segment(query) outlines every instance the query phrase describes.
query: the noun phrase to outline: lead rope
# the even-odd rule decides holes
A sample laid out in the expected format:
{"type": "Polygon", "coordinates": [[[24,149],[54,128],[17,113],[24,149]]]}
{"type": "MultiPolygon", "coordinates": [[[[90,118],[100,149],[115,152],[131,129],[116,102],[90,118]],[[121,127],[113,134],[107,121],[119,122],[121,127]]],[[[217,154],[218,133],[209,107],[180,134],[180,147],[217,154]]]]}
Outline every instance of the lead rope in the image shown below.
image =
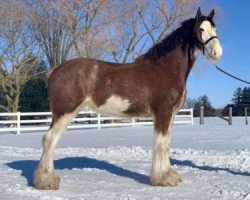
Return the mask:
{"type": "Polygon", "coordinates": [[[229,76],[237,80],[250,85],[250,82],[239,78],[225,71],[216,65],[217,64],[212,63],[215,67],[216,69],[229,76]]]}
{"type": "MultiPolygon", "coordinates": [[[[214,63],[212,61],[212,63],[215,67],[216,69],[229,76],[237,80],[250,85],[250,82],[239,78],[225,71],[219,67],[214,63]]],[[[203,55],[205,55],[205,45],[207,44],[212,40],[217,38],[218,40],[218,37],[217,36],[213,36],[211,37],[204,43],[203,44],[203,55]]]]}

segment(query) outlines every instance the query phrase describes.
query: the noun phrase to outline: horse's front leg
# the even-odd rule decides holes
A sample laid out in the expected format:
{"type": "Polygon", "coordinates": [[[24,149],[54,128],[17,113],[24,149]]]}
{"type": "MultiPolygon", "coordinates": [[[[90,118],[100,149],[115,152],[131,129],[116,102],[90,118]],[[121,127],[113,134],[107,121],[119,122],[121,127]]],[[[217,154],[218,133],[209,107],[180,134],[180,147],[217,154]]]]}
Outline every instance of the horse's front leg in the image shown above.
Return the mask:
{"type": "Polygon", "coordinates": [[[169,153],[170,149],[171,137],[173,118],[174,117],[172,113],[170,114],[165,113],[162,115],[155,116],[155,120],[154,125],[155,129],[154,132],[153,153],[153,157],[152,166],[150,174],[150,178],[152,185],[157,186],[176,186],[181,180],[178,174],[171,168],[170,163],[169,153]]]}

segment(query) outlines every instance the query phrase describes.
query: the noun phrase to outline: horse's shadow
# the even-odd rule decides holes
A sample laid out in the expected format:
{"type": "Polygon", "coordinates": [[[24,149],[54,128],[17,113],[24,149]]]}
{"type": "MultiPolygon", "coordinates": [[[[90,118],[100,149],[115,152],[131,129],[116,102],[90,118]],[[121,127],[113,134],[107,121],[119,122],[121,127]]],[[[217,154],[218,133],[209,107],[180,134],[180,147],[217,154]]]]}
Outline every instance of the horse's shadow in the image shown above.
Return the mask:
{"type": "MultiPolygon", "coordinates": [[[[57,170],[70,169],[68,170],[77,169],[82,169],[89,168],[103,170],[107,171],[118,176],[129,178],[134,180],[142,184],[149,185],[150,183],[148,176],[135,172],[129,170],[113,164],[106,162],[108,161],[98,160],[93,158],[83,157],[68,157],[70,158],[65,158],[57,160],[54,161],[55,169],[57,170]]],[[[6,163],[6,165],[14,169],[23,171],[21,175],[25,177],[27,179],[28,185],[29,186],[33,186],[33,175],[34,171],[38,164],[38,161],[34,160],[19,160],[21,161],[16,161],[8,163],[6,163]]]]}
{"type": "MultiPolygon", "coordinates": [[[[150,184],[149,177],[145,175],[125,169],[121,167],[107,162],[108,161],[98,160],[93,158],[83,157],[68,157],[70,158],[65,158],[54,161],[55,169],[59,170],[68,169],[72,170],[74,168],[80,169],[89,168],[103,170],[107,171],[118,176],[124,177],[132,179],[137,182],[143,184],[148,185],[150,184]]],[[[33,173],[35,169],[39,162],[35,160],[19,160],[21,161],[16,161],[5,164],[14,169],[23,171],[21,175],[26,178],[29,186],[33,186],[33,173]]],[[[201,170],[210,171],[225,171],[235,175],[250,176],[250,172],[240,172],[234,171],[228,168],[224,168],[207,166],[199,166],[195,165],[192,161],[186,160],[182,161],[182,160],[171,159],[171,165],[186,166],[201,170]]]]}
{"type": "Polygon", "coordinates": [[[192,161],[186,160],[181,160],[171,159],[171,163],[179,166],[186,166],[201,170],[208,171],[224,171],[230,173],[234,175],[249,176],[250,176],[250,173],[248,172],[243,172],[235,171],[229,168],[221,167],[215,167],[207,166],[203,165],[205,166],[201,166],[195,165],[192,161]]]}

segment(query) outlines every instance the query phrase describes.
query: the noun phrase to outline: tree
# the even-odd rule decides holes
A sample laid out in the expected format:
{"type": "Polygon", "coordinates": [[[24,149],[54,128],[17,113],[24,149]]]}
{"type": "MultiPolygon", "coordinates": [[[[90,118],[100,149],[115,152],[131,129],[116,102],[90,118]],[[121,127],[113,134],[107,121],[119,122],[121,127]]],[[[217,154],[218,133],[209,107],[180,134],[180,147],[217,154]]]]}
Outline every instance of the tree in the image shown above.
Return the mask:
{"type": "Polygon", "coordinates": [[[233,113],[233,116],[237,116],[235,113],[234,105],[233,104],[229,104],[225,106],[222,110],[222,116],[224,116],[228,117],[229,115],[229,107],[232,107],[233,108],[232,112],[233,111],[232,115],[233,113]]]}
{"type": "Polygon", "coordinates": [[[110,33],[110,37],[113,41],[113,49],[111,49],[112,55],[111,59],[115,60],[115,61],[124,63],[133,61],[135,59],[147,50],[151,46],[159,42],[164,38],[167,33],[169,33],[178,26],[181,21],[189,17],[193,14],[193,12],[198,6],[201,1],[199,0],[182,1],[176,0],[169,1],[161,0],[152,1],[150,0],[129,0],[125,1],[115,1],[114,6],[115,8],[113,12],[117,16],[116,18],[121,20],[115,21],[114,25],[107,27],[111,30],[110,33]]]}
{"type": "Polygon", "coordinates": [[[183,107],[188,109],[193,108],[193,110],[196,104],[197,104],[197,100],[196,99],[188,98],[187,98],[183,107]]]}
{"type": "Polygon", "coordinates": [[[65,20],[62,15],[59,14],[59,10],[57,9],[55,1],[39,0],[34,0],[36,1],[30,0],[32,1],[28,1],[29,16],[30,20],[28,21],[29,29],[31,34],[38,43],[42,50],[48,62],[50,67],[55,67],[64,62],[65,62],[68,56],[70,49],[73,45],[72,38],[68,30],[64,29],[62,20],[65,20]]]}
{"type": "Polygon", "coordinates": [[[244,87],[242,91],[242,98],[241,103],[243,107],[250,107],[250,87],[244,87]]]}
{"type": "Polygon", "coordinates": [[[169,32],[177,26],[179,22],[194,14],[193,12],[203,0],[191,0],[187,1],[179,0],[158,0],[154,1],[148,0],[129,0],[125,1],[107,0],[78,0],[74,1],[60,0],[56,1],[42,0],[28,0],[28,8],[30,15],[30,30],[40,46],[41,46],[51,68],[57,66],[71,57],[80,56],[90,58],[106,59],[123,63],[132,61],[144,52],[150,46],[159,42],[169,32]]]}
{"type": "Polygon", "coordinates": [[[244,108],[246,107],[250,107],[250,87],[246,87],[242,88],[237,88],[234,93],[233,96],[232,100],[233,104],[233,115],[236,116],[243,116],[244,114],[244,108]]]}
{"type": "MultiPolygon", "coordinates": [[[[46,85],[47,78],[45,72],[38,77],[34,79],[30,79],[24,86],[22,93],[20,97],[20,109],[18,109],[22,112],[39,112],[48,111],[49,109],[48,96],[47,87],[47,83],[46,85]]],[[[38,73],[41,72],[47,71],[47,69],[44,62],[43,62],[41,63],[40,63],[37,69],[36,69],[38,73]]]]}
{"type": "Polygon", "coordinates": [[[195,117],[199,117],[200,115],[200,106],[203,105],[204,107],[204,116],[208,117],[216,115],[216,109],[214,109],[210,102],[208,97],[206,95],[202,95],[204,96],[199,97],[197,102],[195,103],[194,108],[194,115],[195,117]]]}
{"type": "Polygon", "coordinates": [[[29,25],[31,33],[41,47],[48,62],[50,68],[56,67],[70,58],[70,57],[81,56],[89,58],[99,57],[100,52],[107,49],[107,37],[105,37],[105,30],[103,24],[109,23],[104,21],[102,16],[105,11],[109,14],[106,9],[108,0],[94,0],[90,1],[82,0],[73,1],[61,0],[56,1],[44,0],[30,0],[28,3],[28,9],[31,10],[30,15],[30,21],[29,25]]]}
{"type": "Polygon", "coordinates": [[[233,95],[233,100],[232,98],[233,106],[233,114],[234,116],[238,116],[242,115],[242,110],[241,112],[242,108],[241,104],[242,98],[242,90],[239,86],[239,88],[237,88],[233,95]]]}
{"type": "Polygon", "coordinates": [[[33,43],[27,35],[26,33],[25,14],[23,6],[18,2],[20,1],[2,1],[0,5],[1,9],[1,17],[0,26],[1,30],[0,35],[0,40],[1,44],[0,51],[0,83],[1,99],[0,110],[7,112],[17,112],[19,108],[20,95],[24,86],[28,80],[35,77],[34,70],[35,65],[36,67],[37,61],[36,56],[32,56],[34,53],[39,54],[34,49],[33,43]]]}

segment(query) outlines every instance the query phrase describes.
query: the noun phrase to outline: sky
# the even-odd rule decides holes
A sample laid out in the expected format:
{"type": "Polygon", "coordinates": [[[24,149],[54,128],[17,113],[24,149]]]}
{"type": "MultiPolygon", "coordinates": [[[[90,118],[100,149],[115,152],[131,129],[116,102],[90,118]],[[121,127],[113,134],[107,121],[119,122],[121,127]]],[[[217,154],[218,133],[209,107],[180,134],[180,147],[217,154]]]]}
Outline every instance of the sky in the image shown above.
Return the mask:
{"type": "MultiPolygon", "coordinates": [[[[215,18],[215,21],[219,37],[223,51],[223,56],[216,64],[228,72],[250,82],[250,1],[246,0],[213,0],[214,4],[219,7],[219,12],[215,18]]],[[[188,81],[187,86],[188,97],[196,99],[200,96],[207,95],[212,104],[213,107],[218,108],[222,108],[231,102],[234,91],[239,87],[249,87],[250,85],[245,84],[231,78],[223,74],[213,67],[207,59],[203,55],[199,55],[188,81]]],[[[209,14],[204,12],[203,14],[209,14]]]]}

